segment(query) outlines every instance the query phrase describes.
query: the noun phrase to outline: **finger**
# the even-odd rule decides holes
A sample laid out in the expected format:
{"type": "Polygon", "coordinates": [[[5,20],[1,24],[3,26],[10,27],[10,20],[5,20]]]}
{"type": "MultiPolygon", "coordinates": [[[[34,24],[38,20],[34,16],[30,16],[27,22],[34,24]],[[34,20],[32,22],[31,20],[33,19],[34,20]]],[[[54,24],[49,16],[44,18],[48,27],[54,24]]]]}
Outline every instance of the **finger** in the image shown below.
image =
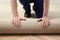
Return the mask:
{"type": "Polygon", "coordinates": [[[16,21],[18,22],[18,26],[21,26],[20,23],[21,25],[20,20],[16,21]]]}
{"type": "Polygon", "coordinates": [[[46,21],[45,19],[46,23],[46,28],[50,23],[50,22],[48,18],[46,21]]]}
{"type": "Polygon", "coordinates": [[[46,26],[44,27],[48,27],[49,25],[49,20],[46,20],[46,25],[45,23],[46,26]]]}
{"type": "Polygon", "coordinates": [[[19,27],[19,20],[16,20],[16,26],[19,27]]]}
{"type": "Polygon", "coordinates": [[[48,25],[48,20],[45,20],[44,25],[45,29],[48,25]]]}
{"type": "Polygon", "coordinates": [[[49,19],[48,25],[52,24],[51,23],[51,21],[49,19]]]}
{"type": "Polygon", "coordinates": [[[46,20],[46,26],[44,27],[48,27],[49,22],[50,21],[46,20]]]}
{"type": "Polygon", "coordinates": [[[14,24],[14,20],[12,20],[12,24],[14,24]]]}
{"type": "Polygon", "coordinates": [[[44,25],[45,21],[43,20],[42,24],[43,22],[43,27],[44,29],[44,25]]]}
{"type": "Polygon", "coordinates": [[[44,19],[43,24],[43,28],[46,28],[48,25],[48,21],[44,19]]]}
{"type": "Polygon", "coordinates": [[[14,26],[16,26],[16,21],[14,19],[14,26]]]}

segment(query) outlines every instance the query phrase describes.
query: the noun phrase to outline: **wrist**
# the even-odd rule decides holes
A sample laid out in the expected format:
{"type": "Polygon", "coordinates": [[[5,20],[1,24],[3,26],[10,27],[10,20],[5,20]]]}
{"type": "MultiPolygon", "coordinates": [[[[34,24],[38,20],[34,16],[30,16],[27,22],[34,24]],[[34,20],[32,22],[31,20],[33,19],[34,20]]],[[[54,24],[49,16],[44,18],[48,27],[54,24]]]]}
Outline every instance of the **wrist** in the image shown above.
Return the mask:
{"type": "Polygon", "coordinates": [[[47,18],[49,17],[46,16],[42,16],[47,18]]]}
{"type": "Polygon", "coordinates": [[[13,16],[13,18],[20,17],[18,16],[13,16]]]}
{"type": "Polygon", "coordinates": [[[13,17],[18,17],[18,12],[13,12],[13,17]]]}
{"type": "Polygon", "coordinates": [[[18,17],[18,14],[14,15],[12,16],[14,17],[18,17]]]}

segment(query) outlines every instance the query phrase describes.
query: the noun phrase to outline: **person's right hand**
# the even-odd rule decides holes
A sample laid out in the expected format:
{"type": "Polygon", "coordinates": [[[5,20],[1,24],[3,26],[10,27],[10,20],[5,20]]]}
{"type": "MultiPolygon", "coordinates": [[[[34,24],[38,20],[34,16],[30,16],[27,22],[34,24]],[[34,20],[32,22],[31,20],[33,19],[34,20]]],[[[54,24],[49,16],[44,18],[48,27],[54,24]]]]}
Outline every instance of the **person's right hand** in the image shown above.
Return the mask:
{"type": "Polygon", "coordinates": [[[21,25],[21,20],[25,20],[26,19],[22,19],[18,17],[14,17],[12,21],[12,24],[17,27],[21,26],[20,23],[21,25]]]}

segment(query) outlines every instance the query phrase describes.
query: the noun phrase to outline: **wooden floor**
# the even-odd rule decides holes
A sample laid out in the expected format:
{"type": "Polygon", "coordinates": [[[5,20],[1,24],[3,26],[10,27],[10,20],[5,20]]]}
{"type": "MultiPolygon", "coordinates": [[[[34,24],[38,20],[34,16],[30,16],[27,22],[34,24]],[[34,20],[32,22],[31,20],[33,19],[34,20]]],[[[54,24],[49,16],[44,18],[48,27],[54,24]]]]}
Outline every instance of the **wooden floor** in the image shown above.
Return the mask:
{"type": "Polygon", "coordinates": [[[60,35],[4,35],[2,36],[1,34],[0,39],[1,40],[60,40],[60,35]]]}

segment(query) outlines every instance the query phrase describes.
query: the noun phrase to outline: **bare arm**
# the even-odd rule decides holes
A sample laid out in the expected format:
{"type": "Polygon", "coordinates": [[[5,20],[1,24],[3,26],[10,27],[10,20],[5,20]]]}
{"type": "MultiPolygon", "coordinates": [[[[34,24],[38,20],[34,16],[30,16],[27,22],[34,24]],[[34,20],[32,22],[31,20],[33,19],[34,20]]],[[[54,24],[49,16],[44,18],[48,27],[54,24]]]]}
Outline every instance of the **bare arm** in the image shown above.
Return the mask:
{"type": "Polygon", "coordinates": [[[11,0],[11,6],[13,17],[12,24],[18,27],[20,26],[20,18],[18,16],[17,5],[17,0],[11,0]]]}
{"type": "Polygon", "coordinates": [[[16,17],[18,16],[17,5],[17,0],[11,0],[11,5],[13,16],[16,17]]]}
{"type": "Polygon", "coordinates": [[[18,27],[22,25],[19,25],[22,23],[19,21],[24,20],[26,19],[19,18],[17,8],[17,0],[11,0],[11,6],[13,17],[12,24],[18,27]]]}
{"type": "Polygon", "coordinates": [[[49,8],[49,4],[50,0],[44,0],[44,8],[43,17],[47,17],[49,8]]]}

